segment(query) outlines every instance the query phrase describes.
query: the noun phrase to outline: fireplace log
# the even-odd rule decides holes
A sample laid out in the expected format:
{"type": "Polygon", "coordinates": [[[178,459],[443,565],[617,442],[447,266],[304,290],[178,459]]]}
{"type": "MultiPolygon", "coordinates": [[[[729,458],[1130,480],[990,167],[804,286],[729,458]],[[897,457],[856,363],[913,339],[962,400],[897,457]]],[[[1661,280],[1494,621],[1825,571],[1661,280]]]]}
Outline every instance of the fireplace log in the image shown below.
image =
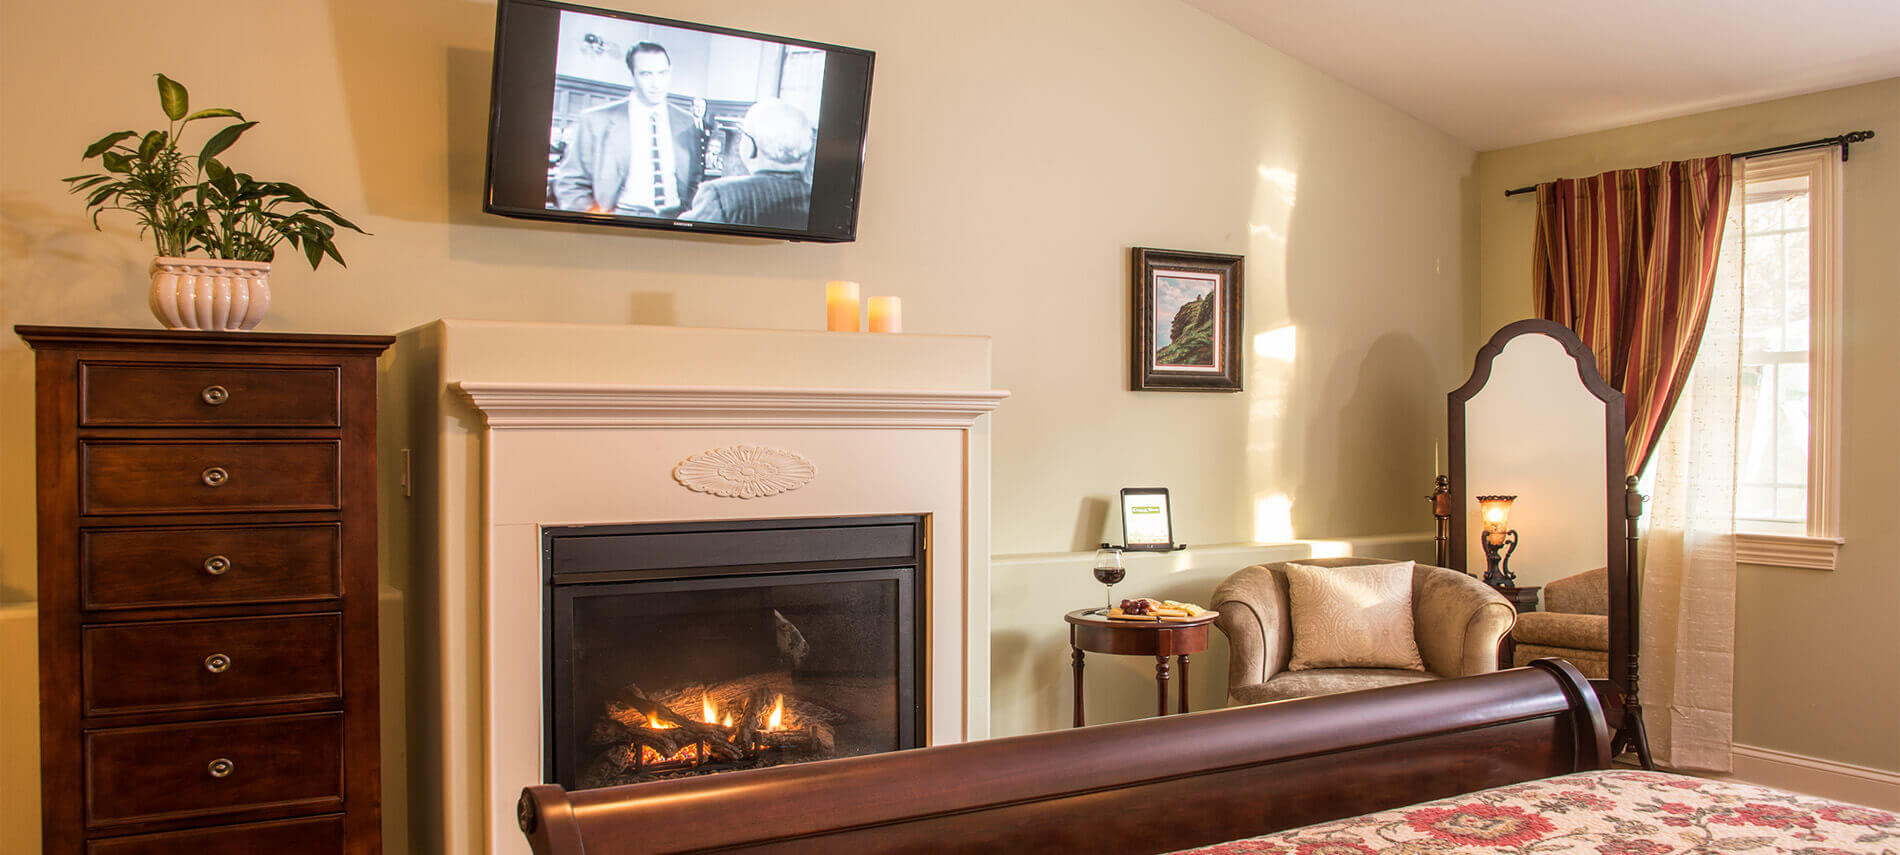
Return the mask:
{"type": "Polygon", "coordinates": [[[596,722],[589,736],[589,743],[596,746],[608,746],[625,744],[633,738],[634,730],[611,716],[604,716],[596,722]]]}
{"type": "Polygon", "coordinates": [[[733,728],[693,720],[646,696],[637,685],[628,684],[609,705],[609,719],[627,728],[633,743],[652,747],[664,757],[669,757],[693,743],[703,743],[710,754],[723,760],[739,760],[745,755],[742,747],[734,742],[733,728]],[[643,717],[642,722],[629,722],[625,710],[635,711],[643,717]],[[651,722],[663,722],[670,727],[660,728],[651,726],[651,722]]]}
{"type": "Polygon", "coordinates": [[[823,759],[835,753],[835,731],[828,725],[821,722],[813,722],[808,725],[792,729],[760,732],[754,737],[759,747],[807,754],[813,759],[823,759]]]}

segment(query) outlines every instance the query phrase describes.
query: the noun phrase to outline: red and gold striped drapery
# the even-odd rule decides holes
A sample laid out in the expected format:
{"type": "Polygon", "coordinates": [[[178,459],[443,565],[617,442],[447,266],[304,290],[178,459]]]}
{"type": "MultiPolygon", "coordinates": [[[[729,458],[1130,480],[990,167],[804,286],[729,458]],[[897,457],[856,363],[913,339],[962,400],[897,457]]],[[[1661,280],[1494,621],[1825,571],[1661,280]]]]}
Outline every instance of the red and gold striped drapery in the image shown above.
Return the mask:
{"type": "Polygon", "coordinates": [[[1709,310],[1724,221],[1730,199],[1731,157],[1722,155],[1537,185],[1538,216],[1534,250],[1533,293],[1538,317],[1567,325],[1593,350],[1601,375],[1625,396],[1628,474],[1639,474],[1648,461],[1667,418],[1686,385],[1709,310]]]}

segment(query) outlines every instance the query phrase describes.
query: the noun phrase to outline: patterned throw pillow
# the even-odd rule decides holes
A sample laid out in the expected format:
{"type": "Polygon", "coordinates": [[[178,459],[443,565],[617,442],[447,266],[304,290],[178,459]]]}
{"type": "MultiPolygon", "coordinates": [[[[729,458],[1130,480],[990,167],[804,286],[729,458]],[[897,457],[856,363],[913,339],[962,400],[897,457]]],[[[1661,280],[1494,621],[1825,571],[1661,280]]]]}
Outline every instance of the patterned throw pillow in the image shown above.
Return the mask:
{"type": "Polygon", "coordinates": [[[1289,585],[1293,651],[1288,670],[1353,667],[1425,670],[1415,639],[1412,588],[1414,561],[1398,563],[1336,567],[1319,567],[1291,563],[1284,565],[1289,585]]]}

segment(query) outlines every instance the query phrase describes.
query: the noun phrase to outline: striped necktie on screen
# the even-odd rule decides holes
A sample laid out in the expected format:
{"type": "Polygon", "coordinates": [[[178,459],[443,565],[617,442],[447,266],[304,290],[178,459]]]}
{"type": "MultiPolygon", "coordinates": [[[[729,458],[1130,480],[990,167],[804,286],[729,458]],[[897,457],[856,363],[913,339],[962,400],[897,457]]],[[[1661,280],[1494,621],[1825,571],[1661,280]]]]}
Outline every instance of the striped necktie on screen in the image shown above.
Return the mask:
{"type": "Polygon", "coordinates": [[[659,110],[649,110],[651,133],[651,144],[654,202],[653,206],[656,211],[666,208],[665,175],[661,158],[661,137],[658,119],[659,110]]]}

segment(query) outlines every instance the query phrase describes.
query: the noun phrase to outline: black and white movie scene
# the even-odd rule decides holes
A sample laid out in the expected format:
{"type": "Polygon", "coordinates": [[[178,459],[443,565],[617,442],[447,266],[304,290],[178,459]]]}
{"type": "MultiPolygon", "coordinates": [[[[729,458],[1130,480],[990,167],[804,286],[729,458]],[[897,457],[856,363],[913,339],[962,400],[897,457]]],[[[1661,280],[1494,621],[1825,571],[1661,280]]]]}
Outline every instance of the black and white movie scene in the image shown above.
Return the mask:
{"type": "Polygon", "coordinates": [[[826,54],[820,49],[567,11],[560,18],[549,154],[547,209],[788,229],[807,228],[813,163],[826,54]]]}

